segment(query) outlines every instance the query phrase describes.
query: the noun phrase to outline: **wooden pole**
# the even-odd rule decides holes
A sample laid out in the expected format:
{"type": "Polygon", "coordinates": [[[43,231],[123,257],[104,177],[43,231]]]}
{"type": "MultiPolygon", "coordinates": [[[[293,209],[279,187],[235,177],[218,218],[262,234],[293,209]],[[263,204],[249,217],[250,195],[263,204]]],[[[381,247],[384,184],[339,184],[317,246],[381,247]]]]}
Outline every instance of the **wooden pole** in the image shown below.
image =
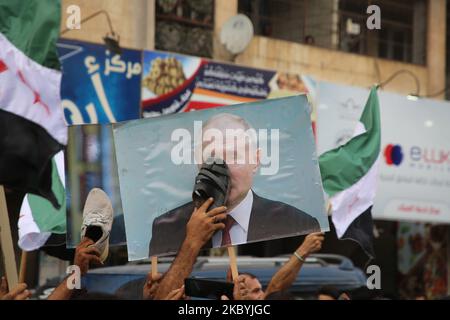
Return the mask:
{"type": "Polygon", "coordinates": [[[331,201],[328,200],[326,203],[326,211],[329,216],[333,215],[332,214],[332,208],[331,201]]]}
{"type": "Polygon", "coordinates": [[[151,273],[153,278],[155,278],[158,272],[158,265],[157,267],[158,261],[157,256],[152,256],[151,259],[151,273]]]}
{"type": "Polygon", "coordinates": [[[18,283],[17,264],[16,265],[15,255],[8,213],[4,188],[1,184],[0,186],[0,243],[2,248],[3,256],[5,267],[6,275],[8,283],[10,289],[16,287],[18,283]]]}
{"type": "Polygon", "coordinates": [[[19,283],[24,283],[26,282],[26,278],[27,262],[28,254],[26,251],[22,251],[21,258],[19,276],[19,283]]]}
{"type": "Polygon", "coordinates": [[[233,282],[234,281],[238,278],[239,273],[238,275],[237,259],[236,256],[235,248],[234,246],[230,246],[228,247],[227,247],[229,258],[230,256],[230,265],[233,282]]]}

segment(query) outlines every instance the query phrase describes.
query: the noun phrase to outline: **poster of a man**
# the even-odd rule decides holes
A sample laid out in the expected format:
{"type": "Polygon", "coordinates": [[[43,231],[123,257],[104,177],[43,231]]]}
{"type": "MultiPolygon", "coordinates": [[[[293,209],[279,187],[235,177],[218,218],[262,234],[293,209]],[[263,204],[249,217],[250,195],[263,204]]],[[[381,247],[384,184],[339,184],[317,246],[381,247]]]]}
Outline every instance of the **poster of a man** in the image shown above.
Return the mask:
{"type": "Polygon", "coordinates": [[[223,225],[205,245],[204,249],[235,245],[301,235],[316,232],[328,231],[328,222],[325,210],[324,197],[312,130],[308,102],[304,95],[285,98],[269,100],[154,118],[135,120],[115,125],[114,136],[122,201],[124,211],[129,260],[136,260],[154,256],[170,255],[178,252],[186,233],[186,226],[194,211],[212,197],[204,214],[211,215],[210,223],[223,225]]]}
{"type": "MultiPolygon", "coordinates": [[[[320,231],[320,226],[317,220],[301,210],[282,202],[267,199],[256,194],[252,189],[254,176],[257,172],[260,164],[261,150],[255,147],[257,143],[254,139],[256,135],[249,132],[256,132],[244,118],[228,113],[222,113],[209,118],[203,126],[201,141],[202,150],[207,150],[216,158],[224,160],[228,168],[230,185],[224,212],[227,216],[223,221],[225,225],[225,229],[217,231],[205,248],[218,247],[244,243],[266,238],[269,231],[270,237],[277,238],[289,234],[294,234],[300,230],[309,233],[320,231]],[[208,135],[209,130],[218,130],[225,139],[220,143],[215,139],[204,138],[208,135]],[[238,132],[238,134],[232,136],[226,132],[238,132]],[[219,144],[219,151],[215,148],[219,144]]],[[[154,220],[152,228],[152,237],[148,254],[152,256],[168,252],[176,252],[185,237],[185,227],[191,215],[196,208],[193,201],[189,202],[162,215],[154,220]],[[167,235],[171,235],[168,239],[167,235]]],[[[219,166],[214,163],[210,174],[214,175],[214,166],[219,166]]],[[[202,160],[205,161],[209,158],[202,155],[202,160]]],[[[220,179],[221,175],[215,175],[216,179],[220,179]]]]}

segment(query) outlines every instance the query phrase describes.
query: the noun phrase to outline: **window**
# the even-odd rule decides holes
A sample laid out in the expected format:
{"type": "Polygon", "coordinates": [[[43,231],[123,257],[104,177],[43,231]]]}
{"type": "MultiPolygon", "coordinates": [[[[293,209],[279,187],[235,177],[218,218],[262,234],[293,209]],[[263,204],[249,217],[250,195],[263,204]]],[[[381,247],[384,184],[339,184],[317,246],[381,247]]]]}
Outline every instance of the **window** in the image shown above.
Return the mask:
{"type": "Polygon", "coordinates": [[[375,1],[363,0],[339,0],[339,26],[340,50],[357,53],[406,62],[420,64],[425,64],[426,52],[426,28],[427,6],[425,0],[418,0],[414,1],[406,0],[381,0],[375,1]],[[381,9],[381,30],[367,30],[366,25],[367,18],[366,9],[370,4],[378,5],[381,9]],[[355,25],[359,32],[352,32],[351,25],[355,25]]]}
{"type": "Polygon", "coordinates": [[[213,0],[156,0],[156,19],[155,48],[160,50],[176,52],[198,56],[208,57],[212,57],[214,2],[213,0]]]}
{"type": "Polygon", "coordinates": [[[426,30],[427,4],[426,0],[283,0],[239,0],[239,12],[247,15],[254,24],[255,34],[268,37],[300,43],[304,43],[332,49],[419,64],[425,64],[426,42],[426,30]],[[369,15],[365,12],[370,4],[377,4],[381,9],[381,30],[367,30],[366,22],[369,15]]]}
{"type": "Polygon", "coordinates": [[[305,34],[305,28],[304,17],[306,1],[302,0],[276,0],[272,1],[268,0],[238,0],[239,7],[238,8],[239,12],[248,16],[253,22],[255,34],[295,42],[303,42],[305,34]]]}

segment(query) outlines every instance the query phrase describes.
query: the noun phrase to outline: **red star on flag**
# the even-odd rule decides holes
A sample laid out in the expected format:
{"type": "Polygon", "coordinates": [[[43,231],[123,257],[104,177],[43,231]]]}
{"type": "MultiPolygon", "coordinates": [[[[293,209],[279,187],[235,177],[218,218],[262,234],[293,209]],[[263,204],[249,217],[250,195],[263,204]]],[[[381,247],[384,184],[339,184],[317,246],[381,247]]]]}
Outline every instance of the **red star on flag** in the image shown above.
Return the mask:
{"type": "Polygon", "coordinates": [[[1,73],[7,70],[8,68],[4,62],[4,61],[0,59],[0,73],[1,73]]]}
{"type": "Polygon", "coordinates": [[[32,91],[34,96],[34,100],[33,104],[37,104],[38,103],[42,105],[45,109],[48,115],[50,115],[50,109],[41,99],[40,94],[31,87],[26,80],[22,72],[19,69],[18,74],[18,75],[21,81],[32,91]]]}

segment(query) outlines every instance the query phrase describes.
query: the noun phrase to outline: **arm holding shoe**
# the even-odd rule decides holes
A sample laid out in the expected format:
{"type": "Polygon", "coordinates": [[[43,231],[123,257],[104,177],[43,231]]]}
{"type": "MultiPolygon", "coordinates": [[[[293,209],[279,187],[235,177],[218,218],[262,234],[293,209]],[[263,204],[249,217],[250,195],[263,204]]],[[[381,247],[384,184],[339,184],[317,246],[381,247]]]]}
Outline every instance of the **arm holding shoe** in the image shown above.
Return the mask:
{"type": "Polygon", "coordinates": [[[286,264],[284,264],[282,268],[280,268],[272,278],[266,290],[265,295],[266,297],[272,293],[285,290],[290,287],[295,280],[304,262],[304,259],[310,254],[319,251],[321,248],[324,237],[323,233],[311,233],[305,237],[303,242],[286,264]]]}
{"type": "Polygon", "coordinates": [[[226,217],[226,207],[219,207],[207,212],[207,210],[214,200],[210,197],[200,208],[195,209],[186,227],[186,236],[177,255],[168,271],[163,277],[155,295],[155,299],[166,299],[172,291],[181,288],[184,284],[184,279],[188,277],[192,271],[196,259],[201,249],[209,240],[216,231],[224,228],[226,226],[222,223],[217,223],[217,221],[223,221],[226,217]]]}
{"type": "MultiPolygon", "coordinates": [[[[85,237],[76,248],[75,253],[74,264],[80,268],[80,276],[85,275],[88,271],[90,265],[99,265],[103,264],[99,258],[100,254],[97,248],[90,246],[95,243],[90,239],[85,237]]],[[[63,280],[57,288],[52,292],[48,298],[48,300],[68,300],[71,298],[74,291],[68,284],[68,280],[72,278],[69,276],[63,280]]]]}

